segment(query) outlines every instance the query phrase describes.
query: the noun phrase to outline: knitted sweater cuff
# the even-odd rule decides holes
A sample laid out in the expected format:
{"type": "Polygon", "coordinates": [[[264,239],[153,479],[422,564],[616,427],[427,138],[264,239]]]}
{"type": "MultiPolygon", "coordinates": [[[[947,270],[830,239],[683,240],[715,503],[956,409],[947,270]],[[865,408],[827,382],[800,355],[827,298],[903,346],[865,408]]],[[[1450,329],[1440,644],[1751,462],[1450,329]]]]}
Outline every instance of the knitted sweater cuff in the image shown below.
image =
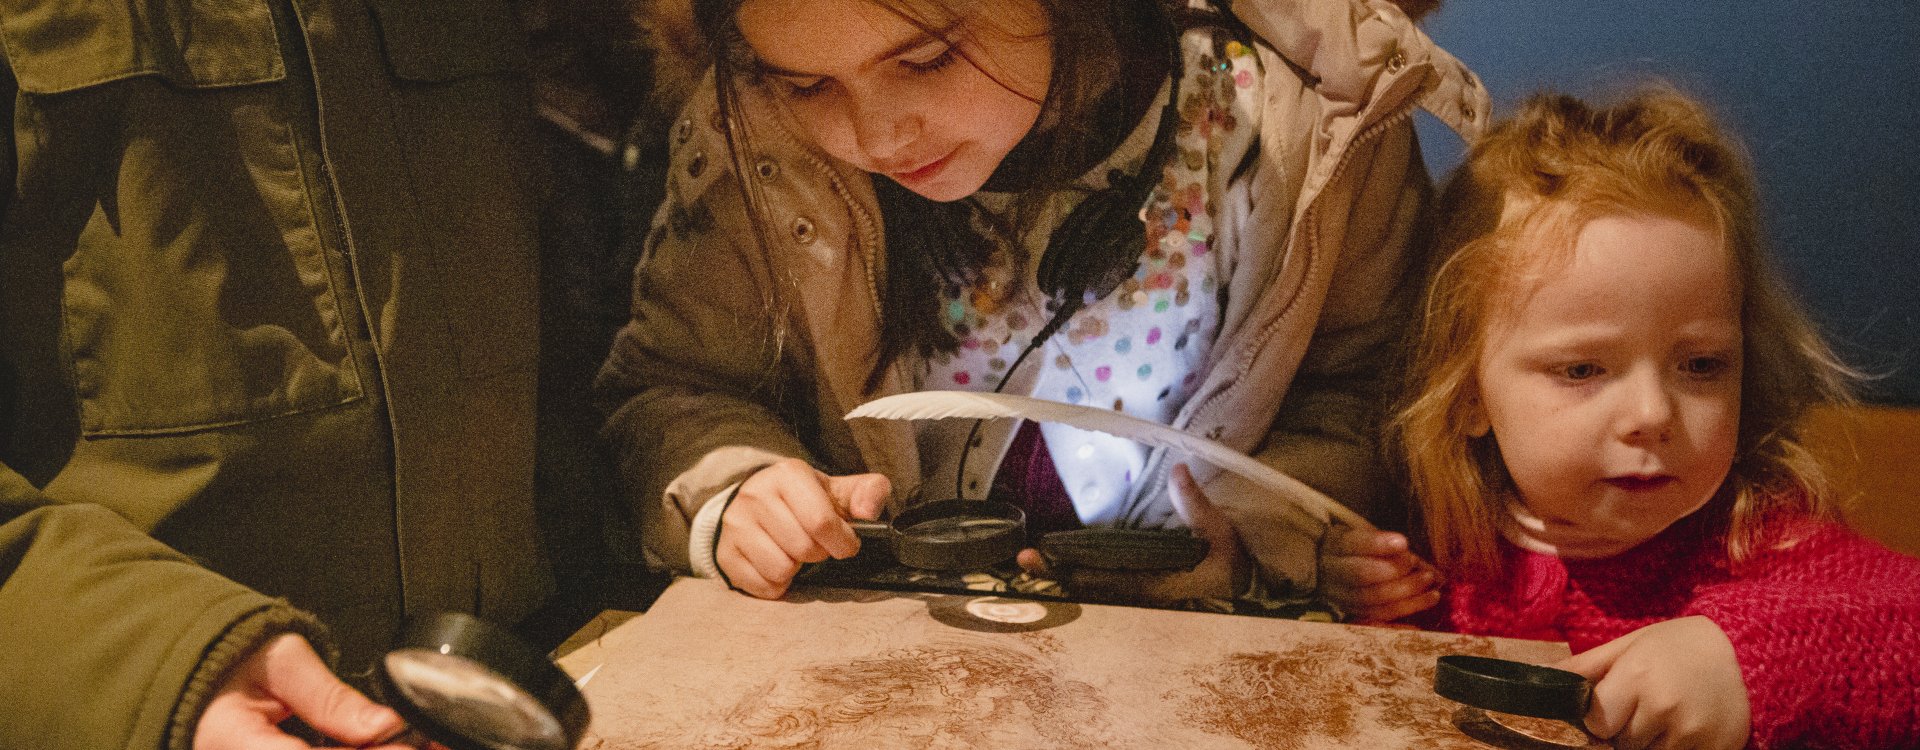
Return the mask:
{"type": "Polygon", "coordinates": [[[715,556],[722,517],[728,505],[728,501],[737,493],[741,483],[735,483],[717,493],[703,505],[690,524],[688,552],[689,568],[696,578],[723,579],[715,556]]]}
{"type": "Polygon", "coordinates": [[[1750,717],[1750,744],[1763,750],[1773,746],[1774,737],[1793,714],[1807,689],[1808,676],[1797,672],[1791,663],[1781,664],[1780,641],[1804,643],[1801,633],[1782,633],[1769,626],[1780,624],[1761,621],[1730,608],[1700,606],[1701,612],[1716,624],[1728,638],[1733,647],[1748,694],[1750,717]]]}
{"type": "Polygon", "coordinates": [[[238,619],[210,646],[184,687],[169,723],[167,750],[190,750],[198,721],[219,690],[241,662],[274,637],[289,632],[298,633],[307,639],[330,665],[337,660],[337,652],[318,619],[282,600],[275,600],[270,604],[252,611],[238,619]]]}

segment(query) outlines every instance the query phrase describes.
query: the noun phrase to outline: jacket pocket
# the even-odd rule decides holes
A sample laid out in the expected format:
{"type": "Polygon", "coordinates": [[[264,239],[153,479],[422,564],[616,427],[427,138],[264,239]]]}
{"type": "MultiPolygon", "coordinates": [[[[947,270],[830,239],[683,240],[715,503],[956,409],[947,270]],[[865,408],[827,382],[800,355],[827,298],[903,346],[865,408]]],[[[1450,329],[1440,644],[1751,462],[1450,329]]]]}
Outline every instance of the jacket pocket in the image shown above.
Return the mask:
{"type": "Polygon", "coordinates": [[[257,0],[134,0],[120,3],[77,0],[0,0],[0,38],[21,90],[34,94],[62,93],[112,81],[141,76],[156,76],[182,88],[216,88],[278,81],[286,76],[268,7],[257,0]]]}
{"type": "Polygon", "coordinates": [[[16,141],[34,145],[17,153],[17,189],[5,220],[7,252],[59,290],[47,298],[60,315],[59,344],[82,434],[90,436],[162,434],[233,425],[336,406],[364,397],[336,270],[323,243],[308,147],[294,133],[305,114],[286,84],[286,63],[267,4],[212,0],[139,0],[103,10],[109,3],[68,0],[0,0],[0,39],[25,91],[12,124],[16,141]]]}

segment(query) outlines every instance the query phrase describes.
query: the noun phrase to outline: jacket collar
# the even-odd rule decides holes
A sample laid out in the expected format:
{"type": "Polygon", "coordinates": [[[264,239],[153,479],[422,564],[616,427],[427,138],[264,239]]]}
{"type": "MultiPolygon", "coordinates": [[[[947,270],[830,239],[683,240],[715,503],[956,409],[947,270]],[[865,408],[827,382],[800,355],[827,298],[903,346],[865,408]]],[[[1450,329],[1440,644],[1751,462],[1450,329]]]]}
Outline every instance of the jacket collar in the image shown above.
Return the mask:
{"type": "Polygon", "coordinates": [[[1307,78],[1309,87],[1329,103],[1329,115],[1357,117],[1356,130],[1406,105],[1409,99],[1430,112],[1471,142],[1477,138],[1489,122],[1491,98],[1465,65],[1433,43],[1398,6],[1385,0],[1232,0],[1231,12],[1307,78]]]}

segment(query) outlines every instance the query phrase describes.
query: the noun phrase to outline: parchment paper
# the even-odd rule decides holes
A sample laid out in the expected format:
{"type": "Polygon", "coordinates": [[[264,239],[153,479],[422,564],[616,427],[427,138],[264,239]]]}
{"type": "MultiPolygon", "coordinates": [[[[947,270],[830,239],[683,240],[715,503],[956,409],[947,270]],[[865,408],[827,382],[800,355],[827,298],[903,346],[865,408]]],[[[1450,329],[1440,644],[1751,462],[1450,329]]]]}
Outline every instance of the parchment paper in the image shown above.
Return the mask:
{"type": "MultiPolygon", "coordinates": [[[[682,579],[640,617],[610,613],[581,631],[560,664],[577,677],[593,673],[584,688],[594,717],[585,749],[716,747],[1083,748],[1484,748],[1451,725],[1455,704],[1431,693],[1434,659],[1443,653],[1467,653],[1546,663],[1566,656],[1566,644],[1141,608],[835,589],[797,589],[781,602],[753,599],[706,580],[682,579]]],[[[1537,722],[1524,726],[1546,734],[1565,725],[1537,722]]]]}

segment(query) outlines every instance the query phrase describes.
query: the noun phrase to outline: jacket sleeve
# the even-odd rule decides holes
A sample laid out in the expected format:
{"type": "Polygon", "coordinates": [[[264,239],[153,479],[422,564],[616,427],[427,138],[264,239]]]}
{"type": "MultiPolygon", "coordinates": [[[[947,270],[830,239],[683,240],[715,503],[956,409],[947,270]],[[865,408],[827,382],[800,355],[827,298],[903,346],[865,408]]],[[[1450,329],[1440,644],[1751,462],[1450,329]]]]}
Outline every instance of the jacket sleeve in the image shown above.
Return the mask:
{"type": "Polygon", "coordinates": [[[112,511],[95,505],[51,503],[17,473],[0,465],[0,707],[0,746],[71,750],[106,748],[188,748],[197,719],[231,668],[260,644],[284,631],[300,632],[325,652],[324,632],[311,616],[208,571],[141,532],[112,511]]]}
{"type": "Polygon", "coordinates": [[[689,524],[702,504],[751,471],[786,457],[811,458],[785,417],[802,399],[800,382],[791,376],[798,351],[791,345],[787,315],[772,293],[772,274],[749,219],[740,181],[734,178],[724,141],[712,127],[713,91],[709,81],[675,127],[666,200],[657,213],[634,277],[632,317],[619,333],[596,381],[596,393],[611,415],[602,431],[611,446],[624,492],[634,504],[649,559],[686,573],[689,524]]]}
{"type": "MultiPolygon", "coordinates": [[[[118,747],[187,749],[195,722],[230,668],[268,638],[286,631],[302,632],[322,650],[327,648],[323,630],[311,616],[245,588],[192,563],[101,506],[55,504],[19,473],[0,463],[0,746],[71,750],[118,747]]],[[[17,164],[13,128],[0,128],[0,184],[12,185],[17,164]]],[[[10,64],[0,55],[0,121],[11,122],[16,88],[10,64]]],[[[12,190],[0,190],[0,218],[7,212],[12,190]]]]}
{"type": "Polygon", "coordinates": [[[1732,642],[1749,695],[1753,747],[1920,747],[1920,560],[1890,551],[1843,528],[1830,525],[1786,551],[1765,551],[1769,558],[1760,574],[1703,589],[1682,615],[1704,615],[1717,624],[1732,642]]]}

